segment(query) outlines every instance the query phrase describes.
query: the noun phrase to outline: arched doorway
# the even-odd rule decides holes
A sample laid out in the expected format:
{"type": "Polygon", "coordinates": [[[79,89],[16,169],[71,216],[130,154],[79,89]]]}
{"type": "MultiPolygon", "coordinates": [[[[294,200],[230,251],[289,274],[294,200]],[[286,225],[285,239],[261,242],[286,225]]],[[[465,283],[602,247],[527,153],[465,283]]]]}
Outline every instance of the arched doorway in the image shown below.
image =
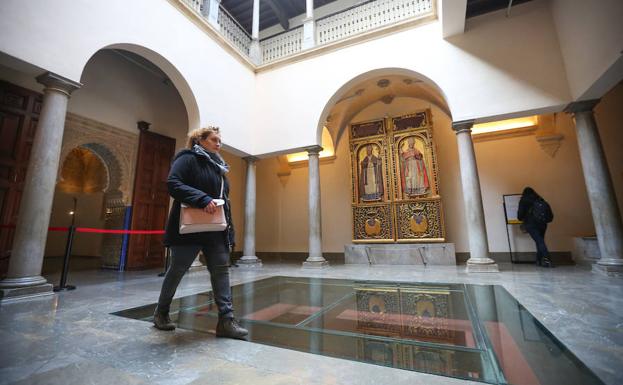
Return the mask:
{"type": "MultiPolygon", "coordinates": [[[[119,178],[113,165],[114,158],[105,159],[86,145],[72,148],[62,160],[61,167],[55,193],[50,223],[50,227],[65,227],[72,225],[83,227],[104,228],[108,211],[106,205],[106,195],[112,190],[116,189],[114,185],[119,178]]],[[[73,270],[95,269],[106,265],[103,252],[104,240],[101,234],[82,234],[73,242],[71,266],[73,270]]],[[[67,234],[53,232],[48,238],[43,268],[44,274],[60,272],[60,266],[65,250],[67,234]]]]}
{"type": "Polygon", "coordinates": [[[446,241],[446,234],[440,180],[437,143],[437,136],[442,130],[444,135],[451,133],[449,127],[451,120],[449,108],[442,93],[437,86],[425,77],[415,72],[402,69],[382,69],[363,74],[350,81],[336,92],[323,112],[322,126],[328,128],[340,148],[347,148],[350,173],[352,242],[357,243],[437,243],[446,241]]]}

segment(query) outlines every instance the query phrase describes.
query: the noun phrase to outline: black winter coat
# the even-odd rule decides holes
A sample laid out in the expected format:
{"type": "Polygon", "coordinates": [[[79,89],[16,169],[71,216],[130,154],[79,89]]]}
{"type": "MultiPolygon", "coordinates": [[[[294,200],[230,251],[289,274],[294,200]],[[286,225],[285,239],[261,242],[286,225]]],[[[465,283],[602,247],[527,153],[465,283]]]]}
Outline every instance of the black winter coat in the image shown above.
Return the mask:
{"type": "Polygon", "coordinates": [[[231,211],[229,199],[229,184],[227,178],[223,177],[224,184],[223,191],[223,199],[225,199],[225,213],[229,228],[220,232],[206,232],[186,234],[179,234],[179,227],[180,207],[182,202],[192,207],[202,208],[208,205],[212,200],[219,198],[221,183],[221,177],[216,165],[212,164],[206,157],[186,148],[175,155],[167,181],[168,192],[174,200],[167,222],[164,240],[164,246],[195,244],[209,246],[223,242],[231,249],[234,245],[234,231],[231,219],[231,211]]]}

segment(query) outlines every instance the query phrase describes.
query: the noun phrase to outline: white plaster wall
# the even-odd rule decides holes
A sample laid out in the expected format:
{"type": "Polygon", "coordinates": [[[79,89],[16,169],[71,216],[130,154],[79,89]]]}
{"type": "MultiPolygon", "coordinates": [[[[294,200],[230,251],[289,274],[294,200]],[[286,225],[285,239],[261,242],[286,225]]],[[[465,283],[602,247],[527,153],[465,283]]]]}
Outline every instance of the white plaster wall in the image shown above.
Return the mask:
{"type": "Polygon", "coordinates": [[[599,78],[620,58],[623,47],[623,0],[551,0],[551,7],[556,29],[567,74],[569,86],[574,99],[599,97],[609,89],[591,90],[590,95],[585,95],[599,78]]]}
{"type": "Polygon", "coordinates": [[[252,138],[248,135],[254,92],[254,72],[225,50],[216,41],[190,21],[169,2],[147,0],[125,1],[121,0],[101,1],[78,0],[36,1],[7,0],[0,3],[0,51],[26,62],[76,81],[83,81],[83,70],[88,60],[100,49],[111,46],[128,49],[140,54],[152,61],[167,73],[177,88],[187,109],[189,124],[192,128],[202,125],[219,125],[226,133],[227,143],[241,151],[250,152],[252,138]]]}
{"type": "Polygon", "coordinates": [[[556,33],[547,3],[536,1],[515,7],[512,18],[506,18],[498,12],[468,20],[467,33],[442,40],[440,22],[432,23],[345,48],[271,70],[258,73],[257,78],[253,152],[257,154],[271,153],[318,143],[318,128],[328,111],[323,112],[326,106],[340,98],[339,89],[353,79],[370,71],[385,68],[402,68],[422,74],[441,89],[447,101],[455,121],[472,118],[488,118],[505,116],[527,111],[558,110],[569,101],[570,97],[556,33]]]}

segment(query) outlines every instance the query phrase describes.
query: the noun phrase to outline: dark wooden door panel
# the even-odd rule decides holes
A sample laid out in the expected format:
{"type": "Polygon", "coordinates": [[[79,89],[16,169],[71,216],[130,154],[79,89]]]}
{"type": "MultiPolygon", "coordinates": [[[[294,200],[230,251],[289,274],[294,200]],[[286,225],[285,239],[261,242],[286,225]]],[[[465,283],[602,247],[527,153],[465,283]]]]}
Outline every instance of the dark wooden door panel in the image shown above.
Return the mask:
{"type": "MultiPolygon", "coordinates": [[[[141,230],[151,230],[164,229],[168,213],[169,199],[166,182],[175,149],[175,139],[148,132],[141,132],[139,144],[133,200],[133,206],[132,229],[141,230]]],[[[164,260],[164,251],[161,235],[131,235],[129,244],[127,269],[140,269],[163,266],[164,260]]]]}
{"type": "MultiPolygon", "coordinates": [[[[4,82],[0,81],[0,218],[0,225],[14,225],[17,219],[23,186],[39,114],[42,104],[42,95],[38,93],[4,82]]],[[[6,273],[14,234],[14,228],[2,228],[0,232],[0,277],[6,273]]]]}

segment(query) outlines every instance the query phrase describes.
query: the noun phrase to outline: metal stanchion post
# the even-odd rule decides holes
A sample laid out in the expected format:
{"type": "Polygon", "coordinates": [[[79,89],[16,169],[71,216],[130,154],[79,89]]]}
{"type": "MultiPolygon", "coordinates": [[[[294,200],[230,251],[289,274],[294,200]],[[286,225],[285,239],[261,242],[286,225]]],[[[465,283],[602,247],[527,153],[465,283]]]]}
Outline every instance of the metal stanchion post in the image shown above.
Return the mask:
{"type": "Polygon", "coordinates": [[[63,263],[63,267],[59,286],[56,286],[52,289],[57,292],[63,290],[72,290],[76,289],[76,286],[70,285],[66,285],[67,277],[69,266],[69,260],[72,249],[74,235],[75,233],[75,228],[72,224],[69,228],[68,236],[67,241],[63,263]]]}

